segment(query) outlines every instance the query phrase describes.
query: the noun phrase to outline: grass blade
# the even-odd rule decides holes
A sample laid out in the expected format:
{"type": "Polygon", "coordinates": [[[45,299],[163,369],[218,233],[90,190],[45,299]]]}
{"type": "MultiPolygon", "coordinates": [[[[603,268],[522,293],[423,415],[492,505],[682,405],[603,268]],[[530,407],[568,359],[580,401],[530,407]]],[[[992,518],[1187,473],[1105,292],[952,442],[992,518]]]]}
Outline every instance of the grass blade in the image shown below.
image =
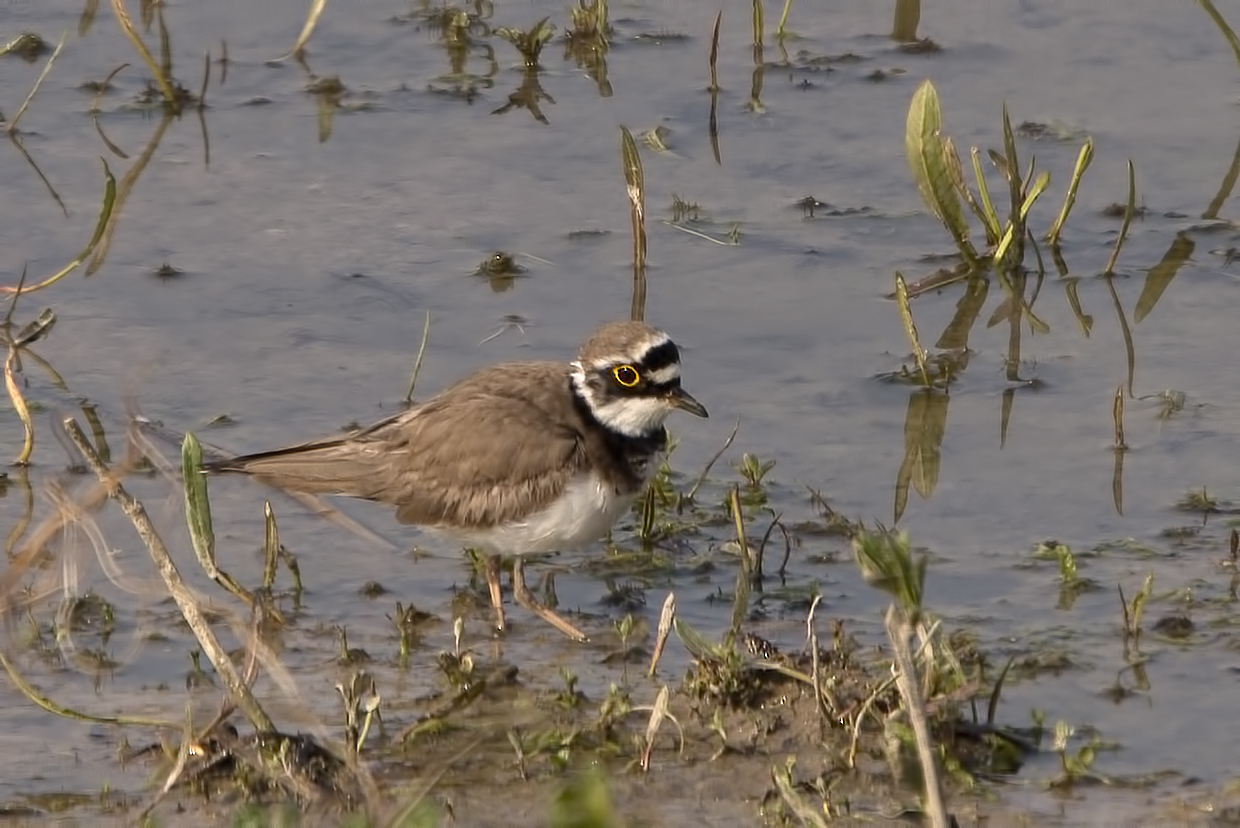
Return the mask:
{"type": "Polygon", "coordinates": [[[981,160],[980,150],[973,146],[971,153],[973,167],[983,214],[982,218],[987,227],[988,237],[992,232],[997,242],[1000,235],[1000,221],[991,199],[981,160]]]}
{"type": "Polygon", "coordinates": [[[725,647],[732,650],[748,611],[750,594],[752,586],[753,567],[752,552],[748,544],[744,524],[744,517],[739,495],[739,487],[734,484],[729,493],[730,510],[734,519],[741,564],[735,588],[731,621],[725,641],[725,647]]]}
{"type": "MultiPolygon", "coordinates": [[[[1022,182],[1020,176],[1020,168],[1015,141],[1014,132],[1012,128],[1008,109],[1005,101],[1002,114],[1004,147],[1004,156],[1011,200],[1011,214],[1015,217],[1019,212],[1022,200],[1021,194],[1022,188],[1022,182]]],[[[1020,238],[1023,240],[1023,230],[1020,238]]]]}
{"type": "Polygon", "coordinates": [[[643,269],[646,261],[645,192],[644,173],[638,149],[631,132],[625,127],[621,125],[621,154],[623,170],[630,202],[631,223],[633,232],[634,267],[643,269]]]}
{"type": "Polygon", "coordinates": [[[430,321],[430,312],[427,310],[422,338],[412,373],[409,387],[404,401],[407,405],[411,403],[413,399],[416,383],[422,364],[429,335],[430,321]]]}
{"type": "Polygon", "coordinates": [[[1029,212],[1034,203],[1047,188],[1050,182],[1050,172],[1042,172],[1034,182],[1032,188],[1028,189],[1021,206],[1019,215],[1022,225],[1027,218],[1029,212]]]}
{"type": "Polygon", "coordinates": [[[1226,39],[1233,50],[1238,63],[1240,63],[1240,39],[1222,16],[1216,9],[1212,0],[1198,0],[1199,3],[1217,26],[1226,39]]]}
{"type": "Polygon", "coordinates": [[[997,222],[992,226],[981,206],[974,197],[965,180],[961,159],[952,139],[948,137],[943,140],[944,154],[951,181],[957,192],[966,202],[974,214],[982,222],[987,238],[988,244],[992,246],[997,243],[999,236],[998,226],[997,222]]]}
{"type": "Polygon", "coordinates": [[[16,378],[18,352],[17,348],[10,346],[4,369],[4,375],[6,388],[14,408],[22,422],[24,433],[23,447],[14,462],[18,466],[27,466],[33,450],[34,436],[33,423],[29,409],[16,378]]]}
{"type": "Polygon", "coordinates": [[[679,617],[675,617],[673,621],[673,628],[682,644],[695,660],[717,663],[721,662],[725,659],[729,649],[711,641],[704,636],[679,617]]]}
{"type": "Polygon", "coordinates": [[[280,544],[278,527],[270,501],[266,501],[264,508],[265,529],[264,536],[264,565],[262,587],[265,592],[269,594],[273,588],[276,575],[276,570],[280,549],[280,544]]]}
{"type": "Polygon", "coordinates": [[[896,284],[895,297],[906,335],[909,338],[923,383],[927,388],[931,385],[928,374],[926,350],[921,345],[919,336],[911,310],[907,286],[901,273],[897,271],[895,276],[896,284]]]}
{"type": "Polygon", "coordinates": [[[1136,208],[1135,201],[1135,168],[1130,158],[1128,164],[1128,198],[1121,228],[1115,247],[1104,271],[1104,275],[1113,274],[1115,265],[1127,235],[1136,208]]]}
{"type": "Polygon", "coordinates": [[[1081,148],[1061,211],[1045,238],[1052,245],[1058,244],[1062,228],[1075,202],[1080,182],[1085,172],[1093,161],[1094,149],[1092,139],[1088,139],[1081,148]]]}
{"type": "Polygon", "coordinates": [[[216,583],[252,608],[256,606],[254,597],[227,573],[219,568],[216,561],[214,536],[207,481],[203,468],[202,446],[192,433],[187,433],[182,443],[182,469],[187,525],[196,556],[205,573],[216,583]]]}
{"type": "Polygon", "coordinates": [[[182,443],[182,465],[184,477],[184,491],[186,506],[186,515],[189,532],[196,552],[200,559],[214,560],[215,552],[215,544],[206,477],[202,469],[202,446],[192,433],[187,433],[182,443]]]}
{"type": "Polygon", "coordinates": [[[10,133],[15,131],[18,124],[61,51],[67,37],[67,31],[62,34],[58,44],[42,70],[33,87],[21,105],[13,118],[5,127],[6,131],[10,133]]]}
{"type": "MultiPolygon", "coordinates": [[[[1011,245],[1017,238],[1016,233],[1018,226],[1023,228],[1025,217],[1036,201],[1049,184],[1049,173],[1044,172],[1019,206],[1015,214],[1017,221],[1008,224],[1002,237],[993,254],[993,261],[996,267],[1001,269],[1003,259],[1011,245]]],[[[1020,239],[1024,239],[1024,232],[1022,228],[1020,239]]]]}
{"type": "Polygon", "coordinates": [[[290,58],[300,58],[304,53],[304,48],[311,36],[326,5],[326,0],[312,0],[307,16],[302,29],[292,49],[286,54],[278,58],[273,62],[281,62],[290,58]]]}
{"type": "Polygon", "coordinates": [[[159,87],[166,104],[175,110],[177,98],[172,88],[170,79],[165,74],[134,27],[124,5],[124,0],[111,0],[111,5],[115,16],[124,34],[147,66],[159,87]]]}
{"type": "Polygon", "coordinates": [[[777,39],[783,40],[786,36],[786,25],[790,12],[792,0],[785,0],[785,2],[776,34],[777,39]]]}
{"type": "Polygon", "coordinates": [[[1003,686],[1011,668],[1015,661],[1016,656],[1011,654],[1000,673],[988,701],[986,724],[993,727],[996,718],[997,710],[1003,686]]]}
{"type": "Polygon", "coordinates": [[[106,159],[100,157],[101,162],[104,168],[105,180],[105,190],[100,212],[95,229],[89,242],[77,257],[78,261],[82,260],[97,246],[103,235],[106,227],[111,217],[117,195],[117,183],[107,164],[106,159]]]}
{"type": "Polygon", "coordinates": [[[105,175],[105,190],[101,210],[94,233],[90,241],[77,257],[62,270],[39,283],[26,287],[20,286],[13,288],[5,286],[0,287],[0,295],[9,294],[28,293],[51,285],[78,267],[91,253],[99,242],[111,218],[116,197],[117,189],[116,181],[109,168],[105,159],[101,158],[105,175]]]}

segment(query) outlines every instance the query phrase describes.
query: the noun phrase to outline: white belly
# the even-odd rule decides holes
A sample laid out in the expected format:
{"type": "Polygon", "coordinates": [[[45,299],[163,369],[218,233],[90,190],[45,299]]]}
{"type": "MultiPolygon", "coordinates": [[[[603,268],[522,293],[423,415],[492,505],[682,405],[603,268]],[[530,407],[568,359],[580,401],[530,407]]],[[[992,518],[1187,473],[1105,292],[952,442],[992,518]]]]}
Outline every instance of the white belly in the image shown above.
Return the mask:
{"type": "Polygon", "coordinates": [[[592,474],[582,476],[570,483],[560,497],[546,508],[523,519],[484,530],[468,532],[452,531],[453,535],[466,545],[501,554],[529,554],[569,550],[601,539],[631,506],[635,496],[618,494],[613,487],[592,474]]]}

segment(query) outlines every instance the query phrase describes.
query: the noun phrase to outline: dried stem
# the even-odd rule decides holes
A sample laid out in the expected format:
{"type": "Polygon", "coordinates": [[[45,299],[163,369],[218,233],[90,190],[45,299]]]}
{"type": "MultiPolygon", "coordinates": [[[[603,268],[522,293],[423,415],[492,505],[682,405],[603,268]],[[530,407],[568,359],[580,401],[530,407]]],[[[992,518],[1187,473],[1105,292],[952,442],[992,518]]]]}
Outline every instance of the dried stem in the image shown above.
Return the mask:
{"type": "Polygon", "coordinates": [[[12,120],[5,126],[5,130],[10,133],[15,131],[19,122],[41,85],[63,47],[68,33],[65,32],[44,67],[34,85],[12,120]]]}
{"type": "Polygon", "coordinates": [[[917,673],[908,643],[914,628],[893,603],[888,609],[885,620],[886,630],[891,641],[897,669],[896,683],[901,695],[914,733],[925,786],[925,811],[933,828],[948,828],[949,824],[943,800],[942,786],[933,744],[921,694],[916,679],[917,673]]]}
{"type": "Polygon", "coordinates": [[[258,731],[273,731],[275,726],[253,696],[226,652],[217,639],[192,592],[185,585],[167,549],[150,520],[142,504],[126,491],[121,482],[112,475],[74,418],[70,417],[63,421],[68,436],[84,457],[88,466],[133,524],[137,533],[147,548],[168,590],[227,689],[229,695],[258,731]]]}

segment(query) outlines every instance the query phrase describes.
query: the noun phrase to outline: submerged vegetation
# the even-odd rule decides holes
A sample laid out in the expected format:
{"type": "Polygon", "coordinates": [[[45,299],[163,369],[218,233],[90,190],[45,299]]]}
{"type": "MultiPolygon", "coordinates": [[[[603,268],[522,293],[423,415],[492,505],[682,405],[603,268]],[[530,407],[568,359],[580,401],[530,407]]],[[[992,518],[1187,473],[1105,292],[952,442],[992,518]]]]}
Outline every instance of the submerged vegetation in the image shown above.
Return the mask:
{"type": "MultiPolygon", "coordinates": [[[[5,380],[16,452],[0,490],[22,506],[7,533],[2,596],[9,635],[0,657],[11,687],[46,715],[92,725],[134,787],[0,803],[0,811],[32,818],[63,811],[160,825],[191,817],[245,824],[349,820],[368,825],[511,824],[515,813],[554,827],[681,823],[684,791],[696,791],[695,819],[823,826],[842,820],[918,819],[936,827],[986,820],[1001,781],[1069,791],[1095,785],[1142,790],[1167,776],[1110,772],[1107,755],[1120,747],[1058,699],[1032,710],[1009,703],[1011,689],[1078,668],[1087,659],[1069,622],[1016,639],[988,638],[984,619],[955,619],[934,609],[956,599],[934,582],[940,551],[916,547],[908,530],[864,525],[795,480],[764,451],[733,449],[741,422],[706,465],[690,477],[669,460],[602,549],[563,562],[540,560],[542,600],[557,603],[556,576],[588,579],[604,593],[591,605],[563,608],[595,636],[594,644],[561,651],[520,627],[505,639],[490,636],[482,558],[467,559],[439,605],[416,607],[378,580],[357,589],[347,612],[327,612],[321,601],[333,575],[316,570],[341,527],[380,544],[383,540],[314,497],[301,501],[325,526],[320,550],[285,541],[271,501],[252,504],[253,531],[211,502],[203,462],[215,449],[178,433],[179,463],[163,453],[169,432],[141,417],[128,398],[124,431],[38,353],[58,319],[54,307],[37,312],[28,302],[81,267],[88,277],[102,267],[135,187],[172,126],[189,114],[201,128],[203,166],[211,164],[206,112],[212,74],[223,84],[231,62],[224,42],[193,91],[177,80],[194,61],[175,63],[166,3],[86,0],[77,33],[119,33],[151,79],[124,107],[149,116],[149,136],[133,157],[107,135],[100,100],[127,65],[100,68],[89,116],[107,154],[129,163],[119,182],[103,160],[103,192],[91,237],[66,266],[50,274],[31,267],[4,287],[5,380]],[[38,462],[51,434],[71,453],[66,474],[40,476],[38,462]],[[169,530],[152,506],[172,491],[185,523],[169,530]],[[838,600],[856,578],[874,588],[848,616],[838,600]],[[94,560],[106,577],[85,589],[78,570],[94,560]],[[124,666],[149,656],[138,688],[124,666]],[[189,547],[197,567],[178,566],[173,550],[189,547]]],[[[913,354],[882,377],[909,392],[891,512],[898,525],[914,492],[928,500],[937,488],[952,391],[972,367],[969,340],[996,283],[1001,296],[986,324],[1008,326],[999,444],[1003,446],[1017,393],[1044,387],[1022,354],[1022,338],[1051,330],[1035,309],[1048,279],[1058,284],[1083,337],[1095,326],[1077,290],[1084,279],[1101,283],[1113,305],[1125,348],[1127,374],[1106,385],[1114,509],[1121,514],[1134,400],[1154,399],[1160,422],[1192,410],[1192,397],[1173,389],[1137,398],[1132,327],[1149,317],[1197,246],[1185,230],[1150,268],[1133,308],[1125,308],[1113,282],[1126,274],[1123,246],[1142,210],[1131,160],[1118,231],[1106,257],[1074,242],[1075,208],[1095,159],[1094,142],[1001,115],[995,150],[956,149],[934,84],[925,80],[911,96],[903,142],[914,186],[948,235],[947,267],[910,283],[897,271],[893,298],[913,354]],[[1023,145],[1045,138],[1071,141],[1078,161],[1061,191],[1023,145]],[[931,346],[917,320],[919,298],[946,292],[958,298],[954,316],[931,346]],[[1091,260],[1086,275],[1070,270],[1067,257],[1091,260]],[[1054,218],[1037,208],[1056,192],[1054,218]]],[[[615,93],[606,62],[614,50],[696,43],[710,157],[723,165],[720,120],[766,116],[767,72],[808,89],[824,75],[870,56],[813,54],[791,29],[793,1],[785,0],[771,32],[762,0],[753,0],[746,43],[753,56],[749,90],[732,98],[718,60],[730,47],[720,9],[706,35],[642,29],[603,0],[577,0],[559,19],[498,26],[496,4],[418,1],[390,23],[426,31],[449,66],[426,92],[471,104],[510,73],[516,86],[484,122],[542,130],[556,102],[543,87],[554,42],[605,99],[615,93]]],[[[1046,539],[1014,563],[1058,612],[1104,597],[1121,668],[1100,695],[1115,703],[1152,696],[1151,661],[1234,627],[1240,536],[1232,526],[1238,507],[1200,485],[1171,505],[1189,525],[1169,528],[1158,550],[1128,538],[1095,546],[1046,539]],[[1192,580],[1157,564],[1185,548],[1214,552],[1214,580],[1192,580]],[[1122,577],[1100,565],[1124,561],[1122,577]]],[[[632,246],[631,319],[646,318],[651,263],[648,205],[657,165],[692,147],[693,131],[620,127],[615,196],[627,203],[632,246]]],[[[314,0],[291,49],[268,65],[287,65],[312,106],[318,141],[331,141],[335,114],[380,109],[363,86],[311,70],[313,38],[329,4],[314,0]]],[[[675,240],[714,249],[769,242],[711,197],[670,195],[675,240]]],[[[33,159],[19,124],[64,49],[28,32],[8,39],[0,54],[46,63],[27,96],[0,126],[67,215],[69,211],[33,159]]],[[[891,38],[899,54],[936,55],[944,47],[917,34],[921,5],[897,0],[891,38]]],[[[495,249],[471,272],[498,294],[528,278],[516,254],[495,249]]],[[[834,207],[809,195],[796,203],[806,222],[873,214],[872,208],[834,207]]],[[[1237,179],[1238,159],[1202,215],[1214,222],[1237,179]]],[[[428,311],[404,404],[411,404],[431,331],[428,311]]],[[[195,281],[167,261],[153,273],[185,290],[195,281]]],[[[1240,56],[1240,42],[1209,0],[1201,5],[1240,56]]],[[[514,312],[481,345],[528,323],[514,312]]],[[[858,77],[877,82],[906,72],[884,67],[858,77]]]]}

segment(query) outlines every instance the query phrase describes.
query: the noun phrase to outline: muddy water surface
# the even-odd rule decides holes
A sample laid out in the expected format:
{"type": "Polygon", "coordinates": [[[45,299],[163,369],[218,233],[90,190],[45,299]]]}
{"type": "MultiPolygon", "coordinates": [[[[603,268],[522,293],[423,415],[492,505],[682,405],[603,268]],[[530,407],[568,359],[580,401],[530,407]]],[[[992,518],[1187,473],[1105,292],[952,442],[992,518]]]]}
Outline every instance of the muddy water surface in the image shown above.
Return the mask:
{"type": "MultiPolygon", "coordinates": [[[[270,63],[296,39],[304,2],[169,4],[177,76],[197,90],[204,52],[228,44],[227,79],[214,74],[201,120],[192,112],[168,124],[125,205],[103,266],[21,300],[19,321],[52,307],[58,327],[35,349],[63,375],[69,394],[28,363],[29,396],[45,408],[29,483],[36,492],[67,463],[49,428],[82,397],[96,403],[119,451],[127,393],[149,416],[235,450],[257,450],[379,418],[400,406],[428,311],[433,323],[418,387],[427,393],[480,366],[506,358],[565,358],[596,323],[629,314],[632,260],[618,130],[667,128],[666,152],[643,145],[650,238],[648,317],[682,343],[687,386],[712,410],[709,422],[675,421],[677,470],[695,476],[740,418],[742,430],[707,493],[718,501],[742,450],[771,460],[769,504],[792,522],[814,518],[807,485],[846,515],[891,523],[914,390],[881,378],[910,363],[898,313],[886,296],[899,269],[911,282],[944,265],[953,244],[919,199],[904,157],[905,111],[918,82],[933,79],[957,147],[1000,147],[1002,102],[1026,129],[1019,148],[1053,176],[1032,223],[1040,234],[1055,216],[1082,141],[1091,136],[1097,152],[1064,235],[1065,279],[1050,261],[1033,307],[1048,334],[1011,320],[996,282],[970,332],[968,367],[951,389],[933,483],[911,493],[898,524],[933,555],[927,603],[950,624],[971,630],[995,657],[1061,658],[1061,669],[1010,682],[1001,709],[1009,724],[1027,724],[1033,708],[1115,745],[1098,757],[1097,770],[1126,778],[1166,771],[1219,786],[1237,775],[1232,728],[1237,663],[1225,520],[1174,508],[1191,488],[1233,498],[1240,445],[1240,393],[1230,374],[1240,345],[1233,199],[1223,183],[1240,141],[1240,67],[1219,30],[1195,3],[942,2],[923,12],[917,34],[939,47],[904,51],[891,38],[892,8],[858,1],[794,5],[784,54],[768,37],[757,101],[748,3],[725,3],[719,57],[718,162],[710,144],[707,57],[714,5],[630,2],[611,10],[617,35],[606,60],[609,95],[552,42],[533,91],[510,44],[492,38],[455,72],[446,49],[409,5],[330,3],[308,50],[309,69],[348,88],[326,129],[303,67],[270,63]],[[1145,638],[1147,685],[1137,688],[1122,649],[1116,583],[1133,595],[1148,571],[1156,577],[1147,623],[1178,613],[1196,624],[1187,639],[1145,638]],[[1050,538],[1070,545],[1096,590],[1064,598],[1057,564],[1034,554],[1050,538]],[[1101,278],[1121,223],[1104,209],[1127,198],[1127,160],[1134,162],[1140,206],[1111,280],[1101,278]],[[1148,274],[1181,237],[1189,255],[1151,306],[1148,274]],[[508,283],[473,273],[495,250],[512,251],[526,271],[508,283]],[[1125,386],[1128,452],[1116,476],[1111,411],[1117,387],[1125,386]],[[670,225],[673,196],[696,204],[695,236],[670,225]],[[519,105],[496,114],[524,84],[546,122],[519,105]],[[1162,417],[1166,390],[1184,392],[1184,406],[1162,417]],[[183,272],[163,280],[152,273],[166,262],[183,272]],[[1125,329],[1134,349],[1131,395],[1125,329]],[[1216,199],[1218,222],[1201,219],[1216,199]],[[234,425],[206,428],[221,413],[234,425]]],[[[471,577],[463,557],[366,503],[341,507],[415,557],[377,548],[248,482],[224,480],[211,490],[222,555],[240,578],[257,578],[263,497],[273,497],[285,543],[300,554],[308,591],[304,624],[284,652],[315,712],[333,718],[335,624],[378,659],[396,717],[434,686],[433,654],[451,646],[452,592],[471,577]],[[389,612],[397,599],[436,614],[409,671],[394,670],[389,612]],[[359,595],[372,580],[389,590],[379,599],[359,595]]],[[[0,273],[57,271],[90,235],[102,186],[101,154],[120,178],[162,127],[159,113],[136,103],[147,81],[106,8],[81,38],[77,3],[0,6],[3,39],[28,29],[68,43],[22,123],[23,142],[69,209],[68,219],[14,147],[0,145],[0,273]],[[80,87],[130,60],[100,101],[99,125],[129,159],[109,153],[90,122],[91,92],[80,87]]],[[[187,639],[148,640],[172,616],[169,607],[116,592],[79,536],[80,579],[125,607],[106,649],[121,664],[97,678],[89,666],[26,662],[27,675],[63,703],[116,712],[134,699],[160,715],[181,716],[187,639]]],[[[45,717],[10,687],[0,726],[27,761],[0,773],[0,797],[114,786],[141,792],[141,777],[116,767],[117,732],[45,717]]],[[[602,546],[549,561],[562,607],[579,608],[601,643],[577,648],[522,616],[503,653],[536,685],[558,683],[557,666],[571,667],[592,693],[620,678],[605,658],[616,609],[606,574],[576,565],[601,555],[602,546]]],[[[859,580],[842,542],[810,536],[791,555],[787,585],[758,604],[752,630],[786,647],[801,645],[805,594],[817,583],[827,616],[845,618],[863,640],[879,641],[881,600],[859,580]]],[[[682,616],[714,636],[728,625],[734,570],[717,528],[667,551],[675,562],[632,612],[653,626],[666,589],[675,589],[682,616]]],[[[133,482],[191,570],[176,490],[158,479],[133,482]]],[[[914,302],[922,338],[933,344],[957,312],[958,285],[914,302]]],[[[43,64],[0,60],[0,112],[14,114],[43,64]]],[[[527,27],[545,15],[564,27],[562,3],[497,3],[488,24],[527,27]]],[[[120,519],[100,519],[125,568],[145,579],[144,554],[120,519]]],[[[3,413],[0,456],[17,454],[21,424],[3,413]]],[[[0,500],[5,525],[24,514],[24,483],[0,500]]],[[[486,608],[467,609],[467,633],[486,650],[486,608]]],[[[1069,823],[1082,815],[1035,796],[1026,807],[1069,823]]],[[[1029,766],[1032,784],[1058,770],[1050,755],[1029,766]]]]}

